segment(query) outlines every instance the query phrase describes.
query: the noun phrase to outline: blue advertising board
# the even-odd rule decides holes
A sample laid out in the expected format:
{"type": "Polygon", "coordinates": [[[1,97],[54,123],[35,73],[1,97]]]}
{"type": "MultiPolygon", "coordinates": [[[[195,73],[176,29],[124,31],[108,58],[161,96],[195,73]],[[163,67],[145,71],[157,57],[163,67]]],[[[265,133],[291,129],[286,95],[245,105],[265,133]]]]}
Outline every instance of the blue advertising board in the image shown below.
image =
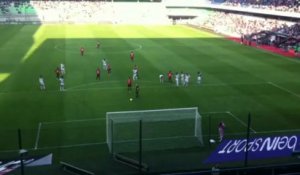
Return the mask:
{"type": "MultiPolygon", "coordinates": [[[[281,157],[287,157],[291,156],[293,152],[300,149],[300,135],[290,135],[286,136],[280,136],[264,137],[250,138],[248,145],[248,159],[253,160],[270,158],[281,157]]],[[[215,151],[203,162],[206,163],[219,163],[226,162],[241,161],[245,159],[245,156],[247,139],[239,139],[229,140],[227,139],[222,141],[215,151]]]]}

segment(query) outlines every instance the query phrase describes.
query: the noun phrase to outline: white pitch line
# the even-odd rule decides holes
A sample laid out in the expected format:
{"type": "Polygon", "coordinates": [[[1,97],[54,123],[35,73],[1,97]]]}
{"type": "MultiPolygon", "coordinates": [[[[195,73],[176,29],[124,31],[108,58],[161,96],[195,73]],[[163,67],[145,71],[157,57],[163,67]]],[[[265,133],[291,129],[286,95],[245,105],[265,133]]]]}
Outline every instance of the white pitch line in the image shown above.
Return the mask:
{"type": "MultiPolygon", "coordinates": [[[[95,143],[77,144],[69,145],[55,146],[45,147],[37,148],[37,150],[42,150],[53,149],[64,148],[81,147],[88,146],[99,145],[103,145],[108,144],[105,142],[95,142],[95,143]]],[[[256,132],[256,134],[263,134],[278,133],[295,132],[299,132],[300,130],[300,129],[292,129],[290,130],[278,130],[264,131],[256,132]]],[[[2,150],[0,153],[5,153],[16,152],[20,150],[2,150]]],[[[240,135],[245,133],[230,133],[226,135],[240,135]]],[[[30,148],[29,151],[34,150],[35,150],[34,148],[30,148]]],[[[202,135],[205,136],[209,136],[207,135],[202,135]]],[[[218,135],[214,135],[212,136],[216,136],[218,135]]],[[[259,137],[263,137],[265,136],[261,136],[259,137]]]]}
{"type": "MultiPolygon", "coordinates": [[[[221,83],[204,84],[200,85],[196,84],[188,85],[191,87],[211,87],[216,86],[214,87],[220,86],[224,86],[241,85],[256,85],[267,84],[266,82],[264,83],[227,83],[229,84],[221,83]]],[[[104,87],[86,88],[78,88],[78,89],[73,87],[67,88],[66,91],[67,92],[86,91],[91,90],[104,90],[121,89],[125,89],[125,86],[115,86],[113,87],[104,87]]],[[[155,84],[157,85],[147,85],[142,87],[145,88],[153,88],[162,87],[175,88],[179,88],[181,87],[171,86],[166,86],[156,83],[155,84]]],[[[83,87],[84,87],[84,85],[80,86],[83,87]]],[[[150,82],[152,81],[148,81],[146,82],[150,82]]],[[[58,92],[60,92],[59,90],[58,92]]]]}
{"type": "MultiPolygon", "coordinates": [[[[233,117],[243,125],[246,127],[248,127],[246,123],[241,120],[231,112],[229,111],[226,112],[226,113],[233,117]]],[[[257,133],[257,131],[256,131],[252,128],[250,126],[250,130],[254,132],[255,133],[257,133]]]]}
{"type": "MultiPolygon", "coordinates": [[[[84,88],[80,88],[82,87],[86,87],[94,85],[106,85],[111,83],[112,84],[117,83],[115,84],[119,83],[123,84],[123,81],[103,81],[99,82],[95,82],[83,84],[81,84],[64,89],[68,91],[72,90],[76,90],[75,91],[79,89],[79,90],[86,89],[84,88]]],[[[116,88],[120,89],[118,88],[124,88],[124,86],[115,86],[113,87],[108,87],[92,88],[89,89],[103,89],[116,88]]],[[[138,81],[141,83],[148,83],[148,82],[152,83],[154,81],[138,81]]],[[[88,89],[90,88],[85,88],[88,89]]]]}
{"type": "MultiPolygon", "coordinates": [[[[71,145],[55,146],[45,147],[37,148],[40,150],[47,149],[64,148],[82,147],[86,146],[101,145],[105,145],[107,144],[106,140],[105,142],[97,142],[91,143],[75,144],[71,145]]],[[[162,140],[170,139],[187,138],[193,138],[196,136],[176,136],[172,137],[168,137],[154,138],[142,139],[145,141],[162,140]]],[[[136,140],[127,140],[116,142],[113,143],[127,143],[138,142],[138,139],[134,139],[136,140]]]]}
{"type": "Polygon", "coordinates": [[[38,126],[37,134],[36,139],[36,140],[34,148],[35,150],[38,149],[38,145],[40,136],[41,126],[42,128],[42,123],[40,122],[38,126]]]}
{"type": "Polygon", "coordinates": [[[282,87],[272,82],[269,82],[267,83],[279,89],[281,89],[281,90],[293,95],[299,98],[300,98],[300,95],[297,94],[293,92],[292,91],[282,87]]]}
{"type": "MultiPolygon", "coordinates": [[[[65,91],[53,90],[49,90],[42,92],[40,90],[38,91],[26,91],[6,92],[0,92],[0,96],[1,95],[13,93],[50,93],[55,92],[55,93],[74,92],[80,91],[99,90],[110,90],[125,89],[128,87],[124,86],[105,87],[85,88],[79,88],[82,87],[87,87],[94,84],[98,84],[96,83],[90,83],[86,84],[78,85],[77,86],[66,88],[65,91]]],[[[214,87],[223,86],[242,85],[255,85],[270,84],[266,82],[258,82],[256,83],[226,83],[228,84],[222,83],[218,83],[202,84],[200,85],[196,84],[192,84],[188,86],[190,87],[200,87],[198,88],[205,87],[214,87]]],[[[144,85],[143,88],[156,88],[160,87],[165,88],[179,88],[181,87],[176,87],[175,84],[172,86],[161,85],[159,82],[155,81],[140,81],[141,83],[145,82],[149,83],[153,82],[155,84],[153,85],[144,85]]],[[[109,82],[104,82],[107,83],[109,82]]]]}
{"type": "Polygon", "coordinates": [[[226,111],[211,111],[213,112],[208,112],[200,113],[201,115],[214,114],[224,114],[228,112],[226,111]]]}
{"type": "Polygon", "coordinates": [[[67,88],[64,90],[76,89],[77,88],[90,86],[95,85],[104,84],[115,83],[119,83],[122,81],[103,81],[99,82],[95,82],[83,84],[78,85],[67,88]]]}
{"type": "Polygon", "coordinates": [[[84,119],[72,120],[61,121],[47,122],[43,122],[44,126],[46,124],[51,124],[62,123],[66,123],[79,122],[94,121],[102,120],[106,120],[106,118],[92,118],[88,119],[84,119]]]}
{"type": "Polygon", "coordinates": [[[37,149],[39,150],[43,150],[54,149],[63,148],[67,148],[82,147],[89,146],[100,145],[104,145],[108,143],[104,142],[94,142],[96,143],[90,143],[80,144],[66,145],[60,146],[56,146],[42,147],[37,149]]]}

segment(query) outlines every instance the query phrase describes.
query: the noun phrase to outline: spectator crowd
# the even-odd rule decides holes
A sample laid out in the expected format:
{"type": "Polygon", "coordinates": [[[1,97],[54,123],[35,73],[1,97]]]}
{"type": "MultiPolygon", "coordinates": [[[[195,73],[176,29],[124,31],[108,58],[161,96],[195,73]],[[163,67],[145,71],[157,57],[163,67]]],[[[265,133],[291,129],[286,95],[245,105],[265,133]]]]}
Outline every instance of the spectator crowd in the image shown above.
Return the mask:
{"type": "Polygon", "coordinates": [[[223,5],[234,6],[249,7],[263,9],[273,10],[285,12],[293,12],[300,13],[300,0],[225,0],[225,1],[223,4],[223,5]]]}
{"type": "Polygon", "coordinates": [[[191,23],[207,28],[216,32],[216,33],[220,33],[225,34],[230,36],[234,36],[238,37],[243,34],[248,35],[262,31],[271,31],[275,32],[278,31],[286,33],[287,32],[292,34],[294,30],[290,31],[289,27],[295,24],[294,22],[285,21],[277,19],[273,19],[246,15],[231,13],[215,11],[210,13],[204,19],[203,17],[192,20],[191,23]]]}
{"type": "Polygon", "coordinates": [[[3,15],[11,15],[9,14],[15,15],[19,14],[19,15],[27,13],[34,13],[34,9],[33,8],[29,2],[30,1],[17,1],[1,0],[0,3],[0,14],[3,15]]]}
{"type": "Polygon", "coordinates": [[[206,17],[201,16],[189,21],[190,24],[205,28],[213,31],[217,33],[223,34],[228,36],[245,38],[248,40],[254,41],[258,44],[273,44],[278,47],[284,48],[286,50],[293,47],[295,48],[295,53],[299,53],[300,49],[300,23],[287,21],[283,20],[261,17],[253,16],[245,14],[239,14],[224,12],[216,11],[206,13],[206,17]]]}
{"type": "Polygon", "coordinates": [[[63,1],[58,0],[32,1],[4,0],[0,2],[0,21],[7,21],[6,19],[23,22],[29,19],[29,13],[28,8],[32,9],[34,10],[35,20],[47,23],[136,23],[148,24],[151,23],[171,23],[165,12],[165,6],[161,3],[138,3],[134,2],[122,3],[117,3],[109,1],[78,0],[74,1],[62,0],[63,1]],[[21,10],[18,12],[14,12],[19,9],[21,10]]]}

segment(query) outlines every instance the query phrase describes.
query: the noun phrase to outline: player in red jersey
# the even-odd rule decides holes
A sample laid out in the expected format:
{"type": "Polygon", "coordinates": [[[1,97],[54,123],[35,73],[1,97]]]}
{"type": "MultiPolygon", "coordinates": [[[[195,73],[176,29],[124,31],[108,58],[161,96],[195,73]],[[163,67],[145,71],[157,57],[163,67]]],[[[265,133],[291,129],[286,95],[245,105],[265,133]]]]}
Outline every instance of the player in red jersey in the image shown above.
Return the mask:
{"type": "Polygon", "coordinates": [[[81,56],[85,55],[84,54],[85,49],[82,47],[80,49],[81,56]]]}
{"type": "Polygon", "coordinates": [[[99,80],[100,80],[100,74],[101,72],[99,66],[96,70],[96,79],[99,80]]]}
{"type": "Polygon", "coordinates": [[[173,75],[171,71],[169,71],[168,74],[168,78],[169,82],[172,82],[172,75],[173,75]]]}
{"type": "Polygon", "coordinates": [[[134,58],[135,56],[133,51],[130,52],[130,57],[131,61],[134,61],[134,58]]]}
{"type": "Polygon", "coordinates": [[[58,66],[55,70],[56,78],[59,79],[60,77],[61,72],[59,67],[58,66]]]}
{"type": "Polygon", "coordinates": [[[131,91],[132,89],[132,79],[129,77],[127,81],[128,91],[131,91]]]}

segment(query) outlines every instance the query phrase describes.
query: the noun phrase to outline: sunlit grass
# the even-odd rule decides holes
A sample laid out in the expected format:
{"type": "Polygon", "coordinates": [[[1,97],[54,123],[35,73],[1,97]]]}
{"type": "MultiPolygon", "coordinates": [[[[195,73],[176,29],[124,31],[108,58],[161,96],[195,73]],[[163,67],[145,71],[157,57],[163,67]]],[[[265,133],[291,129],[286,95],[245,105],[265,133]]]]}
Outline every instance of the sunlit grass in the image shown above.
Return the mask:
{"type": "Polygon", "coordinates": [[[10,73],[0,73],[0,83],[6,80],[10,75],[10,73]]]}
{"type": "Polygon", "coordinates": [[[38,29],[33,36],[34,42],[23,57],[22,62],[26,61],[32,54],[36,50],[42,45],[42,43],[48,39],[57,39],[61,38],[68,39],[76,39],[89,38],[93,39],[102,38],[215,38],[219,36],[204,31],[200,31],[189,27],[184,27],[180,25],[177,26],[161,25],[139,26],[135,25],[112,25],[108,24],[96,25],[77,25],[63,24],[61,25],[41,25],[38,29]]]}

